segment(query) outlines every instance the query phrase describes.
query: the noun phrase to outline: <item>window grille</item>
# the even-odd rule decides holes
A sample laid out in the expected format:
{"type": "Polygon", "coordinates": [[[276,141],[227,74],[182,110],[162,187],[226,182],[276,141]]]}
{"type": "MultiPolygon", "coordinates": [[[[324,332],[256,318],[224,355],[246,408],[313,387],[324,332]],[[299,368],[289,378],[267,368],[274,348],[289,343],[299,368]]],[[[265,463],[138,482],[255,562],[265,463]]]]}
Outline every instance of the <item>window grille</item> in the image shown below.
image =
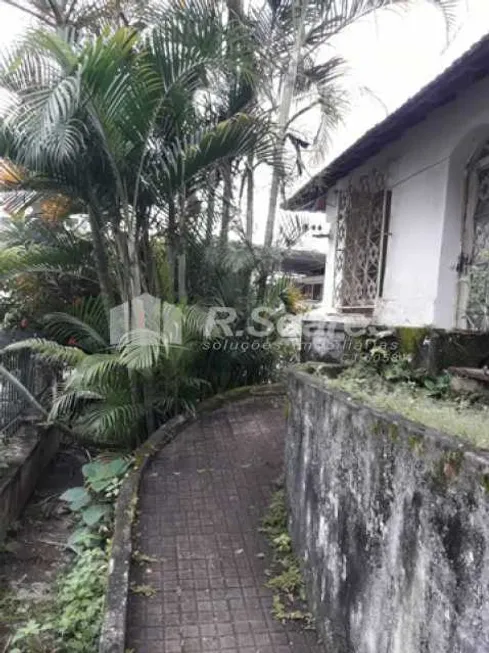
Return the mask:
{"type": "Polygon", "coordinates": [[[377,299],[382,293],[386,249],[389,225],[391,191],[386,191],[384,176],[376,171],[371,174],[362,176],[357,185],[350,184],[348,188],[339,193],[335,260],[334,295],[336,308],[348,312],[372,312],[377,299]]]}
{"type": "Polygon", "coordinates": [[[473,223],[473,249],[469,264],[469,276],[470,290],[466,314],[467,328],[477,331],[489,331],[489,166],[481,169],[479,173],[477,203],[473,223]]]}

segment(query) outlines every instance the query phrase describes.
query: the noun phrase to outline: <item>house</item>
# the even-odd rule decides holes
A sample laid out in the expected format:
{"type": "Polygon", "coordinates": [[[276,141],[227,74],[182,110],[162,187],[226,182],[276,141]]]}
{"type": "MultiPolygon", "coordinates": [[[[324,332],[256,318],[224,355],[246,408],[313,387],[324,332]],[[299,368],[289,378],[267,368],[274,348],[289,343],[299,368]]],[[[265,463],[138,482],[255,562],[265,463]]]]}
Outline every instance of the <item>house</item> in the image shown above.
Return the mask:
{"type": "Polygon", "coordinates": [[[281,271],[289,276],[294,284],[301,292],[306,301],[312,306],[322,301],[326,259],[325,254],[316,250],[299,250],[295,249],[285,251],[282,256],[281,267],[281,271]]]}
{"type": "Polygon", "coordinates": [[[442,329],[466,329],[477,332],[489,331],[489,39],[487,35],[433,81],[392,114],[368,132],[290,198],[284,208],[297,211],[325,211],[331,234],[330,255],[327,260],[321,314],[327,320],[355,321],[360,317],[384,326],[430,326],[442,329]]]}

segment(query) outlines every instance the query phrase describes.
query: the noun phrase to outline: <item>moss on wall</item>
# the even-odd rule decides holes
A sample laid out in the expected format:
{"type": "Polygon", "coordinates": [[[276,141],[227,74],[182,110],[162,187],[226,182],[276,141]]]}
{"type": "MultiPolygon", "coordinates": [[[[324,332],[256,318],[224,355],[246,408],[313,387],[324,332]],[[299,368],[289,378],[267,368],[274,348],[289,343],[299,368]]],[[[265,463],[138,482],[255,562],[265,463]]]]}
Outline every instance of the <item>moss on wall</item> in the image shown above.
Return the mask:
{"type": "Polygon", "coordinates": [[[418,351],[424,340],[429,333],[429,329],[425,327],[424,328],[414,327],[398,327],[396,330],[396,336],[398,340],[400,353],[404,354],[415,355],[418,351]]]}

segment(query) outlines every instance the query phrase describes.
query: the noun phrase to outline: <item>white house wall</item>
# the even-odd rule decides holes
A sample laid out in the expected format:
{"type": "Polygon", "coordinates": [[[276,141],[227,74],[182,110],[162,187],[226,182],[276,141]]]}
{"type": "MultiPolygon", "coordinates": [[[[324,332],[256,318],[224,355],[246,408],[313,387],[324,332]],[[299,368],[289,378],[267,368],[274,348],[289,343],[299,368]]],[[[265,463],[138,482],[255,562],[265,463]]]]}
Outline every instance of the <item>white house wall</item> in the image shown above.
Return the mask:
{"type": "MultiPolygon", "coordinates": [[[[339,182],[328,194],[328,205],[336,205],[337,191],[347,186],[350,181],[375,168],[385,171],[388,186],[392,191],[392,206],[383,295],[373,316],[378,324],[423,326],[432,325],[442,328],[455,328],[457,289],[457,264],[461,246],[462,219],[464,188],[464,169],[469,158],[478,145],[489,137],[489,80],[485,79],[447,105],[430,113],[426,120],[405,133],[403,137],[339,182]]],[[[334,278],[331,254],[326,273],[323,311],[333,312],[333,292],[334,278]]],[[[332,233],[334,238],[335,209],[329,208],[329,218],[333,223],[332,233]]]]}

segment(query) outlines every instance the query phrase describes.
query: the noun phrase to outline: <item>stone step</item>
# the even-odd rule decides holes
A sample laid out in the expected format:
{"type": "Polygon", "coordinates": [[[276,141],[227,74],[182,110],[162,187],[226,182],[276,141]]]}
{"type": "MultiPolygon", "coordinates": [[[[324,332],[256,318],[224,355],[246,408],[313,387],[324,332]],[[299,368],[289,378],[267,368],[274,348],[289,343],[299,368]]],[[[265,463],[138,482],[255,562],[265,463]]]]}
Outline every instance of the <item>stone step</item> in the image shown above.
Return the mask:
{"type": "Polygon", "coordinates": [[[489,370],[485,368],[455,367],[451,367],[447,369],[450,376],[450,386],[453,392],[460,394],[480,394],[489,397],[489,370]]]}

